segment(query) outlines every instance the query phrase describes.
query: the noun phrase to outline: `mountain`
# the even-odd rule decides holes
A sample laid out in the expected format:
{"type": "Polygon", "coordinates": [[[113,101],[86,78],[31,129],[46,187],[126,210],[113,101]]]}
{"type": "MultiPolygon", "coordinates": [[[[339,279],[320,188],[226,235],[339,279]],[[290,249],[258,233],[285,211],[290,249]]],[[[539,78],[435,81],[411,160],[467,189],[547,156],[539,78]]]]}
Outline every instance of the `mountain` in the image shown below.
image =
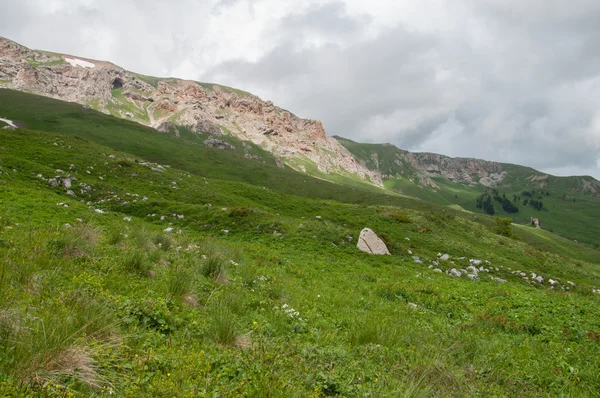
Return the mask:
{"type": "MultiPolygon", "coordinates": [[[[555,177],[527,167],[475,159],[455,158],[429,153],[412,153],[388,144],[362,144],[338,136],[328,137],[320,122],[300,118],[287,111],[244,91],[219,85],[172,78],[156,78],[133,73],[111,63],[30,49],[4,38],[0,38],[0,87],[31,93],[80,104],[89,109],[144,125],[171,136],[187,139],[195,145],[219,149],[231,156],[201,151],[210,158],[221,157],[224,163],[237,164],[241,171],[219,173],[222,178],[254,182],[258,180],[252,171],[258,162],[282,167],[287,166],[305,175],[371,192],[381,187],[391,194],[408,196],[473,212],[494,214],[510,217],[517,223],[530,224],[533,217],[541,221],[541,226],[571,239],[596,244],[600,227],[593,221],[600,213],[600,182],[591,177],[555,177]],[[481,204],[489,198],[485,208],[481,204]]],[[[267,175],[274,179],[281,173],[268,171],[267,175]]],[[[167,159],[159,159],[164,162],[173,163],[167,159]]],[[[298,174],[293,179],[303,179],[298,174]]]]}
{"type": "MultiPolygon", "coordinates": [[[[385,189],[358,179],[282,166],[280,157],[229,132],[192,131],[193,126],[168,126],[169,134],[121,116],[116,117],[74,102],[3,88],[0,97],[0,397],[157,397],[188,396],[250,397],[485,397],[596,396],[600,386],[600,252],[597,247],[567,239],[549,231],[474,212],[480,195],[501,197],[508,177],[527,185],[530,169],[520,175],[508,165],[500,165],[506,178],[488,190],[475,179],[488,165],[472,162],[473,182],[451,180],[453,160],[447,159],[439,173],[422,160],[395,163],[397,149],[389,145],[371,146],[340,140],[364,167],[381,167],[385,189]],[[374,232],[390,254],[374,255],[362,251],[365,226],[374,232]],[[437,187],[418,182],[420,176],[432,180],[437,187]]],[[[532,213],[570,222],[565,231],[586,237],[593,231],[594,196],[568,191],[567,184],[518,193],[550,209],[532,213]],[[572,210],[560,213],[553,205],[572,210]]],[[[13,87],[18,78],[2,84],[13,87]]],[[[94,61],[78,59],[78,66],[94,61]]]]}
{"type": "Polygon", "coordinates": [[[436,189],[440,188],[434,180],[438,179],[447,180],[473,186],[496,187],[508,186],[513,187],[518,183],[518,189],[549,189],[556,188],[568,190],[575,193],[600,194],[600,181],[589,176],[575,177],[555,177],[538,171],[528,167],[469,158],[454,158],[442,155],[430,153],[412,153],[398,148],[391,144],[363,144],[338,136],[334,137],[353,154],[356,159],[370,170],[380,173],[384,180],[405,179],[417,184],[436,189]]]}
{"type": "Polygon", "coordinates": [[[162,131],[178,134],[178,127],[184,127],[195,133],[210,133],[214,138],[228,134],[253,143],[269,151],[296,169],[305,171],[313,167],[325,174],[333,173],[356,176],[380,184],[378,173],[373,173],[356,162],[350,153],[333,138],[327,137],[321,123],[317,121],[302,119],[249,93],[218,85],[171,78],[157,78],[144,76],[130,72],[112,63],[29,49],[5,38],[0,38],[0,87],[34,93],[66,101],[88,105],[92,108],[117,117],[126,118],[162,131]]]}

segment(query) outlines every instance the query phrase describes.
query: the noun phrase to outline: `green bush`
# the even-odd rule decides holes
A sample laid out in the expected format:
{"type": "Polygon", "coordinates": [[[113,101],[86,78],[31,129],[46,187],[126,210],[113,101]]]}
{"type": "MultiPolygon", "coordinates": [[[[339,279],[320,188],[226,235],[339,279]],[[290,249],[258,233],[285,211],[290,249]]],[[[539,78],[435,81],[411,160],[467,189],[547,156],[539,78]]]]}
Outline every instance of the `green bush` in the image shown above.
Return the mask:
{"type": "Polygon", "coordinates": [[[496,217],[495,233],[499,235],[504,236],[515,239],[517,237],[513,232],[511,228],[512,220],[508,218],[504,218],[496,217]]]}
{"type": "Polygon", "coordinates": [[[401,223],[411,223],[414,221],[405,215],[400,213],[392,213],[394,214],[390,214],[390,217],[395,220],[401,223]]]}

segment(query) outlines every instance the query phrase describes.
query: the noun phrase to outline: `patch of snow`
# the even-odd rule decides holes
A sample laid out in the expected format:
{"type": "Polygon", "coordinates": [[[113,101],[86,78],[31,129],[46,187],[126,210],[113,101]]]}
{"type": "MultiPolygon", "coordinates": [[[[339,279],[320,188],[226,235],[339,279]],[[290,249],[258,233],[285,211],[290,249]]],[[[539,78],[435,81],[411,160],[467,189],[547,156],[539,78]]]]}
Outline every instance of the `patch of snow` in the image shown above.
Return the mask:
{"type": "Polygon", "coordinates": [[[90,62],[82,60],[75,58],[65,58],[65,61],[71,65],[72,66],[76,67],[91,68],[95,68],[96,65],[90,62]]]}
{"type": "Polygon", "coordinates": [[[16,124],[11,120],[3,118],[0,117],[0,121],[7,123],[9,126],[13,128],[17,128],[16,124]]]}

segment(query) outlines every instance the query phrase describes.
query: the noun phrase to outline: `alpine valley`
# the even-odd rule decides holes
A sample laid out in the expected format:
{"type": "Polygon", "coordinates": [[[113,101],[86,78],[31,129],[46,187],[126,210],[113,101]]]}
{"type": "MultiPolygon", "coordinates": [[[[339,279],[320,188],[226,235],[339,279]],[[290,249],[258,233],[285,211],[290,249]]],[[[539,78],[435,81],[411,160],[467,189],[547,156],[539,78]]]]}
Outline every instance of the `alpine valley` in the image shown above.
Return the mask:
{"type": "Polygon", "coordinates": [[[321,122],[304,119],[250,93],[217,84],[140,75],[108,62],[28,48],[0,37],[0,396],[119,396],[132,397],[167,396],[272,397],[371,396],[430,397],[597,396],[600,389],[600,182],[589,176],[557,177],[518,165],[405,151],[390,144],[365,144],[326,134],[321,122]]]}

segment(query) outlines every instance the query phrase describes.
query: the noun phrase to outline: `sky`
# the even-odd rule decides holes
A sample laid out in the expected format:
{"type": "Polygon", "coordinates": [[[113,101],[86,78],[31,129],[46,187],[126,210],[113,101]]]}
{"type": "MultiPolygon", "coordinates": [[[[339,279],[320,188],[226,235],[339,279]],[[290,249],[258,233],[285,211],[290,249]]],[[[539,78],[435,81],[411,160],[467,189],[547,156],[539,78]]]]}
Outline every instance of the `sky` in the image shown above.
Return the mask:
{"type": "Polygon", "coordinates": [[[145,75],[168,76],[218,83],[249,91],[299,116],[322,121],[328,135],[338,135],[361,142],[380,143],[388,142],[407,150],[522,164],[556,175],[590,175],[600,178],[600,0],[585,0],[197,0],[0,0],[0,35],[30,47],[108,61],[145,75]]]}

